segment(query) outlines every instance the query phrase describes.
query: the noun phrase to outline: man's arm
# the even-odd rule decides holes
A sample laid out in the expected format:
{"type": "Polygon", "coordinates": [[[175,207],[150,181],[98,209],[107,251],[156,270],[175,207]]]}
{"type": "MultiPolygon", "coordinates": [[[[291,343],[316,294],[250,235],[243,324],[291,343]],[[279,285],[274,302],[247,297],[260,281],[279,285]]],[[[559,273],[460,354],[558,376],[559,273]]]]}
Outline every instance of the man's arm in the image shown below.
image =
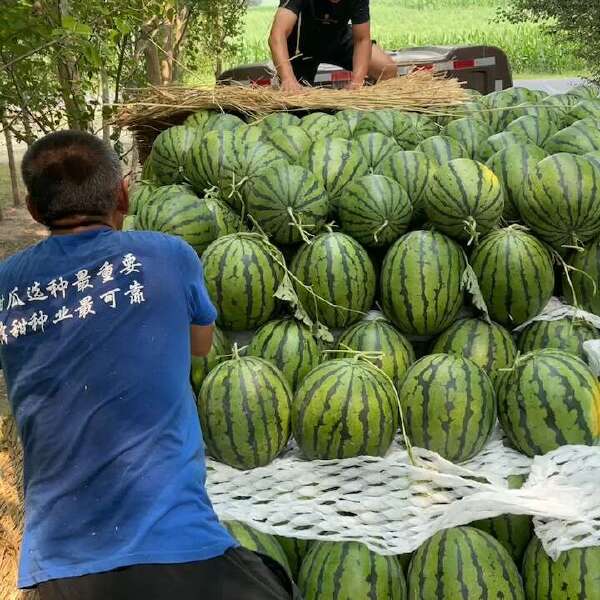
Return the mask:
{"type": "Polygon", "coordinates": [[[276,13],[270,36],[269,41],[273,62],[277,70],[281,84],[282,90],[289,92],[296,92],[302,89],[294,73],[291,63],[288,48],[288,39],[292,32],[298,20],[298,15],[291,10],[284,8],[279,8],[276,13]]]}
{"type": "Polygon", "coordinates": [[[354,52],[353,57],[353,71],[352,78],[349,89],[358,89],[363,86],[368,74],[372,51],[371,30],[369,21],[358,25],[353,25],[354,52]]]}
{"type": "Polygon", "coordinates": [[[193,325],[191,327],[191,350],[192,356],[199,357],[204,357],[208,355],[211,349],[213,339],[214,325],[205,326],[193,325]]]}

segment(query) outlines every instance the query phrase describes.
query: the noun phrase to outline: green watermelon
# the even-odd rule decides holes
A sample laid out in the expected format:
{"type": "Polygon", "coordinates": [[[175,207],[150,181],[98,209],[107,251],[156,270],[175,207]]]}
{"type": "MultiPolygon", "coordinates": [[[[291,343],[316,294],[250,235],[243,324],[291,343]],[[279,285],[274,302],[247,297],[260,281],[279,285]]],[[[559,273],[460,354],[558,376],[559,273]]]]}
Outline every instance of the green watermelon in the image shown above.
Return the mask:
{"type": "MultiPolygon", "coordinates": [[[[412,133],[412,137],[411,141],[413,145],[417,145],[427,139],[440,133],[440,128],[433,119],[424,114],[418,113],[410,112],[406,114],[411,123],[412,133]]],[[[411,137],[410,134],[407,139],[411,137]]]]}
{"type": "Polygon", "coordinates": [[[486,372],[469,359],[453,354],[434,354],[422,358],[410,367],[398,390],[408,437],[416,445],[433,451],[453,462],[464,462],[480,452],[490,437],[496,418],[495,394],[492,382],[486,372]]]}
{"type": "Polygon", "coordinates": [[[409,567],[408,582],[410,600],[483,600],[526,600],[518,569],[502,544],[486,533],[471,527],[457,527],[438,532],[421,546],[415,554],[409,567]]]}
{"type": "MultiPolygon", "coordinates": [[[[523,556],[533,535],[533,527],[532,518],[528,515],[505,514],[500,516],[477,521],[471,524],[471,526],[486,532],[493,537],[503,545],[509,553],[518,567],[522,564],[523,556]]],[[[526,477],[521,475],[515,475],[508,478],[509,489],[520,489],[526,480],[526,477]]]]}
{"type": "Polygon", "coordinates": [[[490,317],[506,327],[513,328],[533,318],[543,310],[552,296],[555,281],[552,260],[546,248],[534,237],[517,226],[511,226],[488,234],[472,252],[470,263],[478,279],[480,289],[488,309],[490,317]]]}
{"type": "Polygon", "coordinates": [[[366,160],[370,169],[374,170],[388,157],[399,150],[399,147],[394,140],[379,133],[362,134],[355,139],[356,143],[360,146],[362,153],[366,160]]]}
{"type": "Polygon", "coordinates": [[[457,320],[453,325],[439,336],[431,348],[431,354],[448,353],[455,354],[471,360],[486,372],[494,384],[498,376],[500,369],[511,368],[517,356],[517,348],[509,332],[501,326],[496,323],[474,318],[457,320]]]}
{"type": "Polygon", "coordinates": [[[568,113],[581,99],[574,95],[566,94],[557,94],[548,96],[542,100],[542,104],[547,105],[555,109],[561,120],[566,117],[568,113]]]}
{"type": "Polygon", "coordinates": [[[581,155],[594,151],[600,150],[600,119],[592,118],[586,118],[573,123],[551,136],[547,141],[544,148],[549,154],[567,153],[581,155]]]}
{"type": "Polygon", "coordinates": [[[265,132],[262,128],[257,125],[242,125],[232,131],[235,139],[235,143],[244,145],[257,143],[258,142],[266,141],[265,132]]]}
{"type": "MultiPolygon", "coordinates": [[[[533,104],[529,103],[524,103],[517,106],[513,109],[514,117],[513,122],[519,118],[525,116],[530,116],[542,121],[547,121],[556,132],[561,128],[564,115],[564,110],[554,105],[537,103],[533,104]]],[[[512,122],[506,127],[509,128],[512,122]]]]}
{"type": "Polygon", "coordinates": [[[275,459],[287,445],[290,435],[290,417],[292,402],[292,393],[283,373],[267,360],[254,357],[235,357],[214,367],[202,383],[197,400],[204,441],[209,454],[218,461],[239,469],[245,470],[267,465],[275,459]]]}
{"type": "Polygon", "coordinates": [[[490,137],[479,146],[477,153],[477,159],[485,163],[494,154],[500,150],[509,146],[517,144],[522,144],[524,140],[521,135],[517,135],[514,133],[505,131],[505,132],[498,133],[490,137]]]}
{"type": "Polygon", "coordinates": [[[395,557],[377,555],[360,542],[317,542],[311,548],[303,563],[298,580],[298,584],[304,600],[407,600],[406,583],[400,564],[395,557]]]}
{"type": "Polygon", "coordinates": [[[563,291],[569,303],[600,316],[600,239],[596,239],[581,252],[575,251],[567,261],[574,269],[569,272],[571,283],[563,276],[563,291]]]}
{"type": "Polygon", "coordinates": [[[521,452],[529,456],[544,454],[564,445],[577,444],[594,446],[600,444],[600,383],[589,368],[581,359],[560,350],[547,349],[533,352],[522,357],[515,365],[512,371],[503,372],[499,379],[497,391],[499,420],[505,433],[513,445],[521,452]]]}
{"type": "Polygon", "coordinates": [[[197,199],[191,187],[185,184],[176,184],[172,185],[156,187],[146,198],[137,212],[138,229],[143,230],[153,230],[153,222],[149,220],[154,213],[154,209],[150,212],[150,206],[154,204],[159,205],[176,197],[183,197],[188,198],[192,196],[197,199]]]}
{"type": "Polygon", "coordinates": [[[259,531],[244,523],[239,521],[226,521],[222,523],[243,548],[269,557],[281,565],[288,573],[291,577],[292,572],[284,550],[276,537],[259,531]]]}
{"type": "Polygon", "coordinates": [[[590,324],[584,321],[567,318],[550,321],[536,321],[527,326],[519,335],[518,344],[520,352],[524,354],[537,350],[552,348],[567,352],[587,361],[587,356],[582,345],[587,341],[600,338],[600,332],[590,324]]]}
{"type": "Polygon", "coordinates": [[[533,144],[542,148],[547,142],[558,130],[555,124],[548,119],[543,119],[530,115],[517,118],[509,124],[505,131],[521,138],[524,142],[533,144]]]}
{"type": "Polygon", "coordinates": [[[203,129],[204,135],[210,131],[233,131],[245,125],[245,122],[240,118],[235,115],[218,112],[210,116],[205,122],[203,129]]]}
{"type": "Polygon", "coordinates": [[[383,456],[388,450],[398,429],[399,415],[396,393],[393,384],[371,364],[359,358],[329,360],[316,367],[306,376],[295,394],[292,407],[292,428],[295,439],[306,459],[339,459],[360,456],[383,456]]]}
{"type": "Polygon", "coordinates": [[[586,82],[573,87],[568,91],[568,94],[575,97],[580,99],[597,100],[600,98],[600,88],[594,83],[586,82]]]}
{"type": "Polygon", "coordinates": [[[424,193],[430,178],[437,167],[436,162],[422,152],[408,151],[400,151],[393,154],[380,163],[375,173],[394,179],[406,190],[413,206],[413,221],[418,220],[424,217],[424,209],[423,205],[424,193]]]}
{"type": "Polygon", "coordinates": [[[298,126],[290,126],[281,130],[275,129],[271,131],[267,131],[265,135],[267,141],[286,157],[290,163],[297,162],[299,158],[309,149],[313,142],[311,138],[305,130],[298,126]]]}
{"type": "Polygon", "coordinates": [[[312,243],[301,246],[291,264],[291,272],[303,285],[296,282],[297,295],[302,305],[311,318],[333,328],[346,327],[359,320],[363,314],[371,308],[375,293],[375,272],[371,261],[367,253],[359,243],[343,233],[332,232],[319,235],[312,243]]]}
{"type": "Polygon", "coordinates": [[[450,122],[442,131],[442,135],[448,137],[455,139],[466,151],[469,158],[475,158],[480,145],[495,133],[493,129],[486,123],[480,119],[472,117],[464,117],[450,122]]]}
{"type": "Polygon", "coordinates": [[[504,201],[504,192],[499,179],[487,166],[470,159],[455,159],[438,168],[431,179],[425,194],[425,209],[430,222],[440,231],[460,240],[476,240],[479,235],[484,235],[498,226],[503,213],[504,201]]]}
{"type": "Polygon", "coordinates": [[[123,219],[121,226],[121,231],[135,231],[137,228],[137,215],[126,215],[123,219]]]}
{"type": "Polygon", "coordinates": [[[337,138],[324,138],[312,144],[300,160],[301,164],[310,170],[325,187],[333,204],[343,188],[355,178],[368,174],[369,167],[363,155],[360,147],[356,142],[337,138]]]}
{"type": "Polygon", "coordinates": [[[583,100],[572,107],[563,119],[565,126],[571,125],[577,121],[591,117],[596,120],[600,120],[600,101],[596,99],[594,100],[583,100]]]}
{"type": "Polygon", "coordinates": [[[198,254],[202,254],[211,243],[222,236],[238,232],[243,227],[239,218],[225,203],[213,197],[199,198],[190,190],[173,190],[183,186],[167,186],[160,189],[153,195],[152,199],[141,208],[138,218],[138,228],[162,232],[177,236],[183,239],[195,249],[198,254]]]}
{"type": "Polygon", "coordinates": [[[152,161],[149,155],[143,164],[141,175],[141,178],[144,182],[158,186],[159,184],[158,180],[153,171],[153,166],[152,161]]]}
{"type": "Polygon", "coordinates": [[[263,358],[270,361],[281,370],[293,390],[295,391],[306,375],[321,362],[320,350],[316,340],[308,328],[294,319],[279,319],[268,323],[257,331],[247,349],[247,355],[263,358]]]}
{"type": "Polygon", "coordinates": [[[191,377],[192,386],[196,395],[198,395],[201,385],[210,371],[223,360],[225,356],[231,353],[231,347],[227,335],[215,326],[213,334],[213,342],[209,353],[206,357],[192,356],[191,377]]]}
{"type": "Polygon", "coordinates": [[[440,233],[429,231],[414,231],[401,237],[389,250],[384,260],[381,273],[381,299],[384,313],[403,333],[423,336],[436,334],[447,328],[455,319],[463,304],[464,296],[461,284],[466,265],[464,253],[458,244],[440,233]]]}
{"type": "Polygon", "coordinates": [[[447,136],[438,135],[429,138],[418,144],[415,149],[418,152],[422,152],[441,165],[445,164],[452,160],[460,158],[468,158],[468,152],[459,142],[452,138],[447,136]]]}
{"type": "Polygon", "coordinates": [[[336,116],[320,112],[315,112],[306,116],[301,119],[300,127],[304,129],[313,140],[316,140],[327,137],[332,138],[342,138],[347,139],[351,137],[351,133],[350,128],[346,122],[336,118],[336,116]]]}
{"type": "Polygon", "coordinates": [[[396,110],[384,109],[364,112],[354,131],[354,138],[363,134],[377,132],[391,138],[395,139],[402,149],[408,150],[414,147],[414,140],[415,132],[412,119],[405,113],[396,110]]]}
{"type": "Polygon", "coordinates": [[[149,201],[153,193],[157,190],[157,186],[151,183],[142,181],[135,184],[135,187],[133,191],[129,196],[129,206],[128,215],[136,215],[141,209],[141,207],[149,201]]]}
{"type": "Polygon", "coordinates": [[[256,124],[266,131],[276,131],[287,130],[288,127],[300,126],[301,119],[289,112],[275,112],[257,120],[256,124]]]}
{"type": "Polygon", "coordinates": [[[204,252],[203,259],[207,289],[219,315],[217,323],[226,330],[243,331],[258,327],[272,318],[278,307],[278,301],[274,296],[280,285],[284,274],[282,266],[283,258],[276,249],[257,234],[239,233],[222,237],[213,242],[204,252]]]}
{"type": "Polygon", "coordinates": [[[523,562],[523,578],[527,600],[598,600],[600,596],[600,589],[598,585],[598,573],[600,569],[600,547],[590,547],[570,550],[562,552],[557,560],[553,561],[545,552],[539,539],[534,537],[528,547],[523,562]]]}
{"type": "Polygon", "coordinates": [[[520,221],[517,198],[522,192],[524,183],[537,163],[547,157],[546,152],[537,146],[530,144],[510,145],[496,153],[487,161],[486,166],[496,174],[504,188],[504,201],[503,218],[508,223],[520,221]]]}
{"type": "Polygon", "coordinates": [[[395,180],[381,175],[368,175],[354,180],[343,189],[338,198],[337,205],[338,213],[341,229],[360,243],[368,247],[387,247],[408,230],[412,215],[412,205],[407,193],[395,180]]]}
{"type": "Polygon", "coordinates": [[[294,580],[297,580],[302,563],[304,560],[313,543],[311,540],[284,537],[280,536],[275,537],[283,549],[290,566],[292,576],[294,580]]]}
{"type": "Polygon", "coordinates": [[[560,153],[541,160],[530,173],[522,193],[518,198],[518,209],[524,221],[538,237],[560,251],[566,247],[579,245],[590,240],[600,233],[600,170],[584,157],[564,153],[560,153]]]}
{"type": "Polygon", "coordinates": [[[214,120],[216,118],[221,114],[214,111],[208,110],[202,110],[197,112],[190,115],[184,122],[184,126],[198,129],[201,133],[206,127],[207,123],[214,120]]]}
{"type": "Polygon", "coordinates": [[[362,116],[362,111],[351,109],[346,109],[336,113],[336,117],[345,123],[348,127],[352,135],[354,135],[357,126],[362,116]]]}
{"type": "Polygon", "coordinates": [[[584,157],[585,158],[593,163],[596,167],[600,168],[600,150],[591,152],[585,154],[584,157]]]}
{"type": "Polygon", "coordinates": [[[318,234],[325,223],[329,212],[329,200],[326,192],[321,183],[306,168],[281,163],[264,170],[252,180],[246,191],[245,199],[247,212],[254,218],[262,229],[266,233],[276,242],[282,244],[292,244],[302,241],[301,226],[309,234],[318,234]]]}
{"type": "MultiPolygon", "coordinates": [[[[381,357],[367,357],[371,362],[385,373],[396,386],[400,383],[410,365],[415,361],[415,353],[410,343],[393,325],[383,318],[378,318],[371,320],[363,320],[345,331],[338,340],[336,357],[344,357],[344,350],[349,349],[353,351],[381,353],[381,357]]],[[[348,358],[352,358],[350,352],[348,358]]]]}
{"type": "Polygon", "coordinates": [[[542,93],[524,88],[509,88],[504,90],[491,93],[483,97],[480,102],[491,111],[486,116],[495,129],[499,131],[506,127],[509,123],[520,115],[516,107],[526,102],[537,104],[542,98],[542,93]]]}
{"type": "Polygon", "coordinates": [[[159,134],[154,142],[149,158],[151,169],[157,182],[161,185],[167,185],[181,183],[185,181],[184,168],[187,155],[199,135],[194,129],[182,126],[176,126],[168,129],[159,134]]]}

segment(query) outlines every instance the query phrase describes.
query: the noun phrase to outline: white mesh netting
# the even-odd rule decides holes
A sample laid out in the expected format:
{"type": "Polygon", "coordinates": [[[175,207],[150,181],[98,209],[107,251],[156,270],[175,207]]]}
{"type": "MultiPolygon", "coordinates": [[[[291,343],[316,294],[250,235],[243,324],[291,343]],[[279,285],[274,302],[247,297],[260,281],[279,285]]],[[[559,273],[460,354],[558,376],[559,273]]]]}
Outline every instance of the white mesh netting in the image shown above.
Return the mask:
{"type": "Polygon", "coordinates": [[[474,459],[460,466],[450,463],[431,451],[413,448],[415,465],[411,464],[405,449],[396,444],[384,458],[371,457],[326,461],[304,461],[295,447],[268,466],[248,471],[240,471],[209,460],[208,490],[220,519],[242,521],[266,533],[308,539],[344,541],[359,540],[381,554],[396,555],[414,551],[429,537],[440,530],[507,513],[534,515],[537,533],[549,554],[555,558],[564,550],[600,544],[600,447],[569,446],[532,460],[504,446],[500,435],[496,433],[483,452],[474,459]],[[530,473],[522,490],[508,490],[506,479],[509,475],[530,473]]]}

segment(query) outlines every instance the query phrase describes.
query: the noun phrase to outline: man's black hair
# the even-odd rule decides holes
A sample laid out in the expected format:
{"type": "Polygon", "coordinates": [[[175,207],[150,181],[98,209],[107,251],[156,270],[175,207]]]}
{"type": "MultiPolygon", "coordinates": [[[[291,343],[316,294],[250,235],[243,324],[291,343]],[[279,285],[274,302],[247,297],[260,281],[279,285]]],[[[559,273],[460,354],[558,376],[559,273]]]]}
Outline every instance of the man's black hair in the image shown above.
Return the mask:
{"type": "Polygon", "coordinates": [[[119,187],[122,179],[120,162],[117,154],[112,148],[90,133],[69,130],[50,134],[36,141],[27,151],[22,162],[22,175],[33,205],[43,223],[49,226],[58,220],[77,215],[96,217],[109,215],[117,206],[119,187]]]}

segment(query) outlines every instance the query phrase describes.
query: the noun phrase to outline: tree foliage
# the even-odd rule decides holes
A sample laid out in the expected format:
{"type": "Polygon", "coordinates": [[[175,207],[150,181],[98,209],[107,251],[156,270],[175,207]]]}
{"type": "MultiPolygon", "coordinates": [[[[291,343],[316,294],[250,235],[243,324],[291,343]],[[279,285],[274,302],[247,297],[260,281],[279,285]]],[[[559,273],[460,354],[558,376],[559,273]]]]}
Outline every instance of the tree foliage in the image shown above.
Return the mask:
{"type": "Polygon", "coordinates": [[[574,47],[579,55],[587,64],[593,79],[600,83],[600,10],[597,2],[588,0],[509,0],[505,8],[500,9],[501,16],[512,22],[534,21],[542,24],[549,34],[574,47]]]}

